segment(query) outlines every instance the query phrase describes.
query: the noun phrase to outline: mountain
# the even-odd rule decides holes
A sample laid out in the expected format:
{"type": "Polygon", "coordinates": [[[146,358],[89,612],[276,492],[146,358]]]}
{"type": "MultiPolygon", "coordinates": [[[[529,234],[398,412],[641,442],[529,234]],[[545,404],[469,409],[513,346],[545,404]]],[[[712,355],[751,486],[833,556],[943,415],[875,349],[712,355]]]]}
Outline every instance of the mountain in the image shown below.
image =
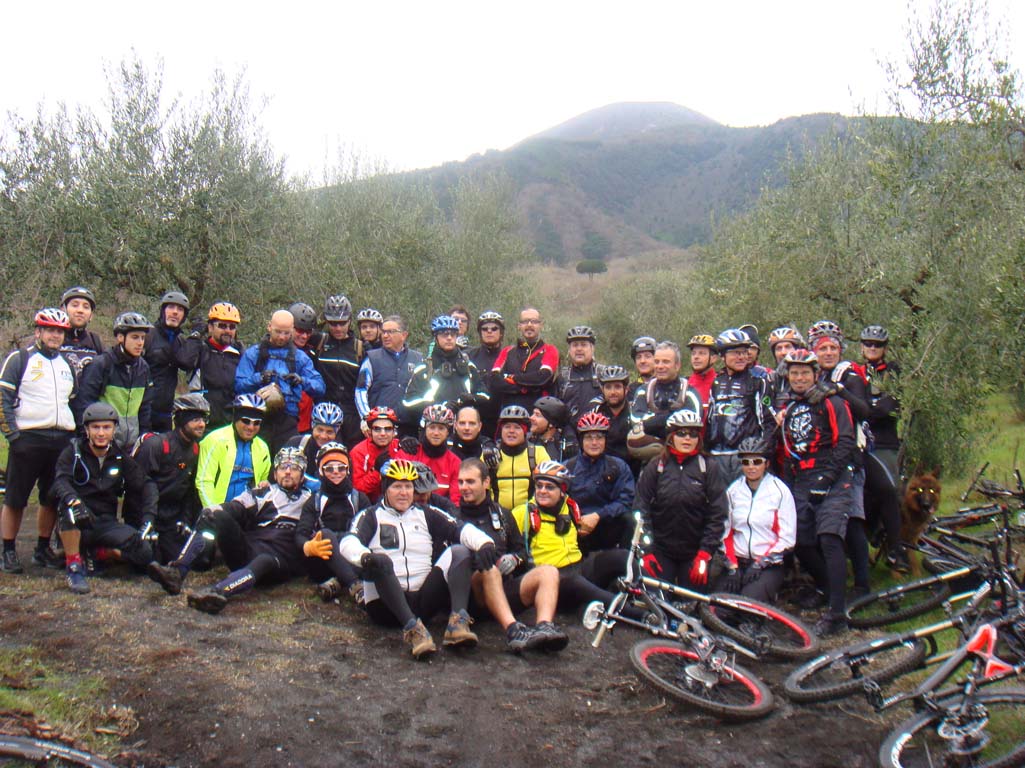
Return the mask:
{"type": "Polygon", "coordinates": [[[782,183],[782,166],[789,153],[799,154],[849,125],[849,119],[832,113],[788,118],[766,127],[726,127],[688,108],[668,103],[624,103],[595,109],[526,139],[504,151],[492,150],[464,161],[406,174],[431,186],[443,201],[462,176],[499,172],[515,185],[517,210],[524,231],[545,263],[571,264],[588,255],[619,257],[654,251],[685,248],[709,240],[715,222],[750,207],[764,188],[782,183]]]}

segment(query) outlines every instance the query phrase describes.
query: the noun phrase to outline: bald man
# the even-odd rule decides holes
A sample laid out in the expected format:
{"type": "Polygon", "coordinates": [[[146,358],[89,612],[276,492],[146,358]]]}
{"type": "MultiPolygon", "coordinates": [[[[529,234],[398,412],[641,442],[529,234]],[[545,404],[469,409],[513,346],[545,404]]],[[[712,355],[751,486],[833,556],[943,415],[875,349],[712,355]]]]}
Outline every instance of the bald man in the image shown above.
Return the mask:
{"type": "Polygon", "coordinates": [[[315,401],[324,395],[325,387],[323,379],[310,358],[303,350],[296,348],[292,340],[295,320],[289,311],[281,308],[273,313],[267,327],[267,334],[258,345],[250,346],[243,355],[236,370],[235,389],[237,394],[260,393],[268,403],[268,415],[260,433],[270,444],[272,456],[296,433],[300,397],[305,392],[315,401]]]}

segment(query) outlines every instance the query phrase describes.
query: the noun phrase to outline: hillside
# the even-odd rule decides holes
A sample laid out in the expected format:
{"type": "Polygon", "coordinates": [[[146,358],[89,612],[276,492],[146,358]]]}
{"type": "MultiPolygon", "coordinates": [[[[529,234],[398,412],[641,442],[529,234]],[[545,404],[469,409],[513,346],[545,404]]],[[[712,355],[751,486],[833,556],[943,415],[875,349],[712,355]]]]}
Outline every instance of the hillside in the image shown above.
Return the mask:
{"type": "Polygon", "coordinates": [[[730,128],[677,104],[618,104],[593,110],[529,138],[504,151],[495,151],[407,175],[430,185],[441,199],[463,176],[497,172],[508,177],[515,186],[519,216],[526,234],[545,263],[572,264],[582,258],[586,243],[596,244],[607,258],[632,257],[640,253],[683,248],[708,240],[715,220],[745,209],[753,203],[762,188],[782,182],[780,167],[791,150],[798,154],[833,132],[844,130],[849,120],[839,115],[822,114],[788,118],[766,127],[730,128]]]}

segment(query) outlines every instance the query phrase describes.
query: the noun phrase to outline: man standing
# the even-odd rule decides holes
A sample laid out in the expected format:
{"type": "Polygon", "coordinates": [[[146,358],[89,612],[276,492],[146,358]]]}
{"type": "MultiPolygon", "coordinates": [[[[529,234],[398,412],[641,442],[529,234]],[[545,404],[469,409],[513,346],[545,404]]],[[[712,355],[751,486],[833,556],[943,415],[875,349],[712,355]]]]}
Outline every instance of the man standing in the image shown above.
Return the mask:
{"type": "Polygon", "coordinates": [[[629,387],[628,400],[632,401],[636,394],[637,390],[647,384],[654,376],[654,357],[656,345],[656,340],[649,336],[642,336],[635,339],[631,346],[631,356],[634,362],[636,377],[629,387]]]}
{"type": "Polygon", "coordinates": [[[595,362],[594,357],[596,334],[589,326],[573,326],[567,333],[568,354],[570,365],[562,369],[559,376],[558,397],[569,410],[568,424],[573,424],[584,413],[593,409],[593,402],[601,396],[601,389],[599,376],[603,367],[595,362]]]}
{"type": "Polygon", "coordinates": [[[324,380],[307,354],[292,343],[294,317],[287,309],[274,312],[268,325],[267,334],[259,344],[251,347],[243,355],[236,372],[236,392],[240,394],[256,393],[261,395],[267,405],[267,427],[263,430],[273,453],[297,432],[300,399],[304,392],[316,400],[324,395],[324,380]]]}
{"type": "Polygon", "coordinates": [[[241,321],[240,313],[236,306],[227,302],[218,302],[211,306],[208,313],[207,336],[205,340],[190,337],[186,342],[189,366],[193,371],[189,383],[190,390],[204,393],[210,405],[209,429],[215,429],[231,423],[231,405],[234,398],[235,375],[241,357],[242,345],[236,340],[237,328],[241,321]]]}
{"type": "Polygon", "coordinates": [[[96,303],[93,291],[83,286],[75,286],[65,291],[61,298],[61,306],[68,315],[71,328],[66,334],[61,350],[73,368],[79,381],[85,367],[98,355],[104,351],[104,346],[98,334],[86,328],[94,314],[96,303]]]}
{"type": "Polygon", "coordinates": [[[381,330],[384,319],[382,313],[376,309],[368,307],[360,310],[356,316],[357,331],[366,351],[381,348],[382,344],[381,330]]]}
{"type": "Polygon", "coordinates": [[[408,328],[405,320],[400,315],[390,315],[384,319],[382,326],[382,348],[369,351],[360,368],[356,388],[356,406],[365,421],[371,409],[382,408],[396,411],[400,408],[413,371],[423,360],[423,355],[407,346],[408,328]]]}
{"type": "Polygon", "coordinates": [[[493,365],[489,391],[500,400],[503,409],[513,404],[529,410],[538,398],[554,393],[555,381],[559,366],[559,354],[557,348],[544,342],[542,337],[543,323],[540,311],[533,307],[527,307],[520,311],[518,326],[519,338],[516,344],[503,349],[493,365]]]}
{"type": "Polygon", "coordinates": [[[160,433],[171,429],[172,406],[177,388],[179,370],[186,371],[190,369],[190,356],[184,343],[185,339],[182,333],[190,307],[189,300],[183,292],[173,290],[165,293],[161,300],[159,315],[155,326],[150,329],[146,337],[143,355],[149,367],[152,384],[151,429],[160,433]]]}
{"type": "Polygon", "coordinates": [[[631,425],[627,396],[629,384],[629,372],[621,366],[606,366],[600,376],[602,391],[602,401],[594,410],[609,418],[610,426],[606,434],[606,453],[630,463],[627,440],[631,425]]]}
{"type": "Polygon", "coordinates": [[[698,393],[706,410],[709,400],[712,386],[716,376],[716,371],[714,365],[718,357],[716,352],[715,339],[709,334],[699,334],[692,337],[687,345],[690,351],[690,364],[692,372],[688,379],[689,386],[698,393]]]}
{"type": "Polygon", "coordinates": [[[469,358],[477,368],[482,377],[485,390],[489,394],[489,399],[478,404],[480,411],[484,433],[493,436],[497,427],[497,420],[500,409],[499,398],[492,393],[490,386],[491,372],[502,349],[505,329],[504,317],[496,311],[486,310],[477,318],[477,331],[481,345],[469,351],[469,358]]]}
{"type": "Polygon", "coordinates": [[[70,324],[67,314],[59,308],[40,310],[35,317],[35,341],[32,346],[13,352],[6,358],[0,371],[0,427],[9,445],[6,475],[6,494],[0,517],[3,543],[1,570],[6,573],[21,573],[23,569],[16,552],[15,542],[33,486],[38,486],[37,543],[31,562],[42,567],[59,568],[63,565],[48,544],[56,523],[56,511],[52,491],[56,461],[74,435],[75,423],[69,402],[75,396],[76,382],[73,367],[60,351],[70,324]]]}
{"type": "Polygon", "coordinates": [[[322,338],[317,350],[316,365],[325,381],[325,399],[339,406],[343,416],[340,426],[340,440],[351,450],[363,437],[360,427],[360,417],[356,407],[355,398],[356,381],[364,353],[364,344],[351,333],[351,320],[352,308],[349,299],[343,295],[331,295],[325,302],[323,315],[328,331],[322,338]]]}

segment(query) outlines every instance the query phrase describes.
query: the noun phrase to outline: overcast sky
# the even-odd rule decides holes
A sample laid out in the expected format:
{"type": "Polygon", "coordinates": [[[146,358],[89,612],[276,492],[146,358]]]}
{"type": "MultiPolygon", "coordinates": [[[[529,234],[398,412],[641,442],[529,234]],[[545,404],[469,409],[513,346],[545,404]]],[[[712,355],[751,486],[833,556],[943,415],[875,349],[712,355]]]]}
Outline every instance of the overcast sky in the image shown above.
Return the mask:
{"type": "MultiPolygon", "coordinates": [[[[480,2],[378,2],[350,3],[179,1],[172,3],[121,2],[59,3],[41,1],[5,4],[1,109],[31,114],[38,103],[100,106],[105,92],[104,64],[120,62],[133,48],[145,63],[164,62],[165,94],[193,98],[207,87],[217,67],[232,75],[244,70],[253,95],[268,99],[260,121],[293,172],[312,171],[316,177],[338,146],[353,147],[366,157],[382,159],[394,170],[430,166],[494,148],[501,149],[584,111],[617,101],[672,101],[732,126],[763,125],[791,115],[821,112],[883,111],[885,79],[877,61],[902,55],[907,7],[897,0],[696,3],[688,0],[665,2],[480,2]]],[[[1011,63],[1022,70],[1021,41],[1025,40],[1025,2],[990,0],[991,15],[1007,21],[1006,35],[1015,48],[1011,63]]],[[[911,1],[924,14],[929,2],[911,1]]]]}

